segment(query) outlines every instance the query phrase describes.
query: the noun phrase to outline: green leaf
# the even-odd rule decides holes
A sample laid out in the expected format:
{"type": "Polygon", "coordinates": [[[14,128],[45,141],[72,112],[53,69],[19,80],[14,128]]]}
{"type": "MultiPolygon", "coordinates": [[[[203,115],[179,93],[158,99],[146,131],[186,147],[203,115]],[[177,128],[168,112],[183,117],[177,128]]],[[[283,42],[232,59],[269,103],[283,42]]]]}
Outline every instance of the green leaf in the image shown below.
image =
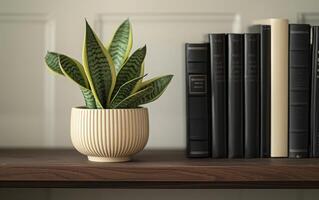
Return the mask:
{"type": "Polygon", "coordinates": [[[54,52],[47,52],[46,56],[45,57],[45,61],[50,70],[58,74],[63,75],[63,73],[60,68],[59,63],[59,54],[54,52]]]}
{"type": "MultiPolygon", "coordinates": [[[[132,92],[133,93],[134,93],[139,89],[141,84],[143,80],[144,79],[140,79],[135,86],[132,92]]],[[[141,66],[140,75],[143,75],[144,73],[144,61],[141,66]]]]}
{"type": "Polygon", "coordinates": [[[113,60],[115,68],[116,73],[118,73],[121,67],[129,55],[132,45],[132,30],[131,25],[128,19],[127,19],[119,26],[115,33],[108,49],[113,60]]]}
{"type": "Polygon", "coordinates": [[[143,47],[135,51],[126,62],[122,68],[120,70],[117,76],[116,83],[113,92],[113,96],[117,93],[120,87],[125,83],[133,79],[143,75],[141,72],[144,71],[143,68],[143,63],[146,53],[146,46],[143,47]]]}
{"type": "Polygon", "coordinates": [[[117,105],[118,104],[132,93],[133,90],[138,81],[145,77],[147,75],[144,75],[131,80],[127,82],[120,87],[118,91],[114,96],[114,97],[111,102],[111,108],[117,105]]]}
{"type": "Polygon", "coordinates": [[[76,60],[62,54],[59,55],[59,60],[61,71],[69,78],[81,86],[85,88],[90,89],[89,84],[84,72],[83,66],[77,61],[76,60]]]}
{"type": "Polygon", "coordinates": [[[84,72],[83,66],[77,61],[76,60],[62,54],[60,54],[59,57],[59,62],[60,68],[64,75],[79,85],[85,101],[86,107],[92,109],[96,108],[96,103],[92,92],[90,89],[89,84],[84,72]]]}
{"type": "Polygon", "coordinates": [[[98,108],[96,107],[96,103],[94,97],[94,96],[91,90],[88,89],[83,87],[80,87],[82,93],[85,101],[86,107],[90,109],[94,109],[98,108]]]}
{"type": "Polygon", "coordinates": [[[173,77],[173,75],[165,75],[167,76],[157,77],[142,83],[139,90],[143,90],[146,88],[150,87],[154,88],[152,92],[138,99],[137,104],[140,105],[149,103],[156,100],[157,99],[161,96],[167,87],[173,77]]]}
{"type": "Polygon", "coordinates": [[[84,69],[94,96],[98,107],[107,108],[110,102],[111,97],[112,93],[115,83],[116,76],[113,62],[111,57],[107,50],[104,47],[99,39],[86,21],[86,31],[83,50],[83,59],[84,69]]]}
{"type": "Polygon", "coordinates": [[[68,78],[77,83],[79,86],[85,101],[86,107],[90,109],[94,109],[96,108],[96,104],[93,95],[91,91],[86,77],[84,71],[83,67],[79,62],[74,59],[73,59],[61,54],[53,52],[47,52],[47,54],[45,58],[45,61],[50,69],[54,72],[60,75],[64,75],[68,78]]]}
{"type": "Polygon", "coordinates": [[[149,86],[151,87],[147,87],[129,96],[123,100],[118,104],[113,107],[114,108],[134,108],[138,106],[139,99],[143,98],[153,92],[153,87],[149,86]]]}

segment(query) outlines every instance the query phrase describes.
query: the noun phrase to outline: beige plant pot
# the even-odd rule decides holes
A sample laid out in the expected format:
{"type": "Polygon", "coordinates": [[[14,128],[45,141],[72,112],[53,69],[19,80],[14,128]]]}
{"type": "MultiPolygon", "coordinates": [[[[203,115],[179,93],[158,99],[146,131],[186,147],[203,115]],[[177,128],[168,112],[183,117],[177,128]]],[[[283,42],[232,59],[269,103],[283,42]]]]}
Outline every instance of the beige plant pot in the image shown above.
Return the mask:
{"type": "Polygon", "coordinates": [[[72,109],[71,116],[71,139],[74,146],[79,152],[88,156],[89,161],[102,162],[120,162],[129,161],[133,155],[143,150],[148,140],[149,134],[149,128],[148,111],[146,108],[126,109],[89,109],[77,107],[72,109]]]}

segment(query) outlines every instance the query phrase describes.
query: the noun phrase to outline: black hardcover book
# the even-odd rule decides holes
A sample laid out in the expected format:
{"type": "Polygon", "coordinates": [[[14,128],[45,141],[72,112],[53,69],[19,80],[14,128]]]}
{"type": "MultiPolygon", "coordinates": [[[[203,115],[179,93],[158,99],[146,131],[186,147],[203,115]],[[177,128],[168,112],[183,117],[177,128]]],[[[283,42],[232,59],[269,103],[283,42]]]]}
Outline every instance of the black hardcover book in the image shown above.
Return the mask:
{"type": "Polygon", "coordinates": [[[290,24],[289,27],[289,128],[289,157],[294,158],[300,158],[309,157],[310,122],[310,97],[311,75],[311,57],[310,34],[311,30],[310,25],[304,24],[290,24]]]}
{"type": "Polygon", "coordinates": [[[210,50],[211,74],[212,107],[212,158],[227,158],[227,42],[227,38],[225,34],[209,34],[210,50]]]}
{"type": "Polygon", "coordinates": [[[271,87],[270,80],[271,82],[270,76],[271,77],[270,73],[271,67],[271,27],[268,25],[255,25],[249,27],[250,32],[255,33],[260,33],[260,157],[264,158],[270,157],[270,116],[271,112],[270,101],[271,90],[270,85],[271,87]]]}
{"type": "Polygon", "coordinates": [[[319,84],[319,79],[318,81],[319,75],[319,28],[318,26],[314,26],[313,28],[312,26],[312,72],[311,77],[312,81],[311,86],[311,107],[310,111],[311,115],[311,153],[312,157],[319,157],[319,84]]]}
{"type": "Polygon", "coordinates": [[[188,43],[186,46],[186,84],[187,125],[187,157],[211,157],[211,111],[210,76],[209,45],[208,43],[196,44],[192,44],[188,43]]]}
{"type": "Polygon", "coordinates": [[[240,158],[244,157],[244,94],[244,38],[244,34],[228,34],[228,158],[240,158]]]}
{"type": "Polygon", "coordinates": [[[244,106],[245,110],[245,121],[244,148],[245,158],[255,158],[260,157],[260,92],[260,81],[259,77],[260,71],[260,34],[252,33],[246,33],[245,36],[245,40],[244,45],[245,49],[244,81],[244,95],[245,102],[244,106]]]}

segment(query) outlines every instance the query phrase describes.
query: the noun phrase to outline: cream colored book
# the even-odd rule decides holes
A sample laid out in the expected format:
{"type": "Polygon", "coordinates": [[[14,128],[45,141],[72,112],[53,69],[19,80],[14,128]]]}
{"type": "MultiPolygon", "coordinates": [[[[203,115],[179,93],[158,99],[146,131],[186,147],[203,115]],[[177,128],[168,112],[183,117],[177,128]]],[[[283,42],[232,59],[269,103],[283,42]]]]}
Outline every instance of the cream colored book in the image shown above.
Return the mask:
{"type": "Polygon", "coordinates": [[[270,124],[271,122],[270,135],[270,151],[271,157],[288,157],[288,75],[288,29],[289,24],[287,19],[267,19],[265,20],[259,20],[253,23],[257,24],[270,25],[271,27],[271,94],[271,117],[270,124]]]}

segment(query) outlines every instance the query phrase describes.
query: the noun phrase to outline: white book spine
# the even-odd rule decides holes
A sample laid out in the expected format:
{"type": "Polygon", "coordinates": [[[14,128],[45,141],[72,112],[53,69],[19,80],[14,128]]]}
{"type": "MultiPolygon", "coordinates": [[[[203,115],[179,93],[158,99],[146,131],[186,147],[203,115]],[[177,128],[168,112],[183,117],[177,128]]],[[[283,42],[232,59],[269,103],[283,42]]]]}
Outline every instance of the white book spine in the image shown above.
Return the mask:
{"type": "Polygon", "coordinates": [[[287,19],[269,19],[265,20],[259,20],[254,23],[269,25],[271,26],[271,93],[271,130],[270,139],[271,137],[270,151],[271,157],[288,157],[288,78],[289,74],[288,67],[288,34],[289,28],[287,19]]]}

